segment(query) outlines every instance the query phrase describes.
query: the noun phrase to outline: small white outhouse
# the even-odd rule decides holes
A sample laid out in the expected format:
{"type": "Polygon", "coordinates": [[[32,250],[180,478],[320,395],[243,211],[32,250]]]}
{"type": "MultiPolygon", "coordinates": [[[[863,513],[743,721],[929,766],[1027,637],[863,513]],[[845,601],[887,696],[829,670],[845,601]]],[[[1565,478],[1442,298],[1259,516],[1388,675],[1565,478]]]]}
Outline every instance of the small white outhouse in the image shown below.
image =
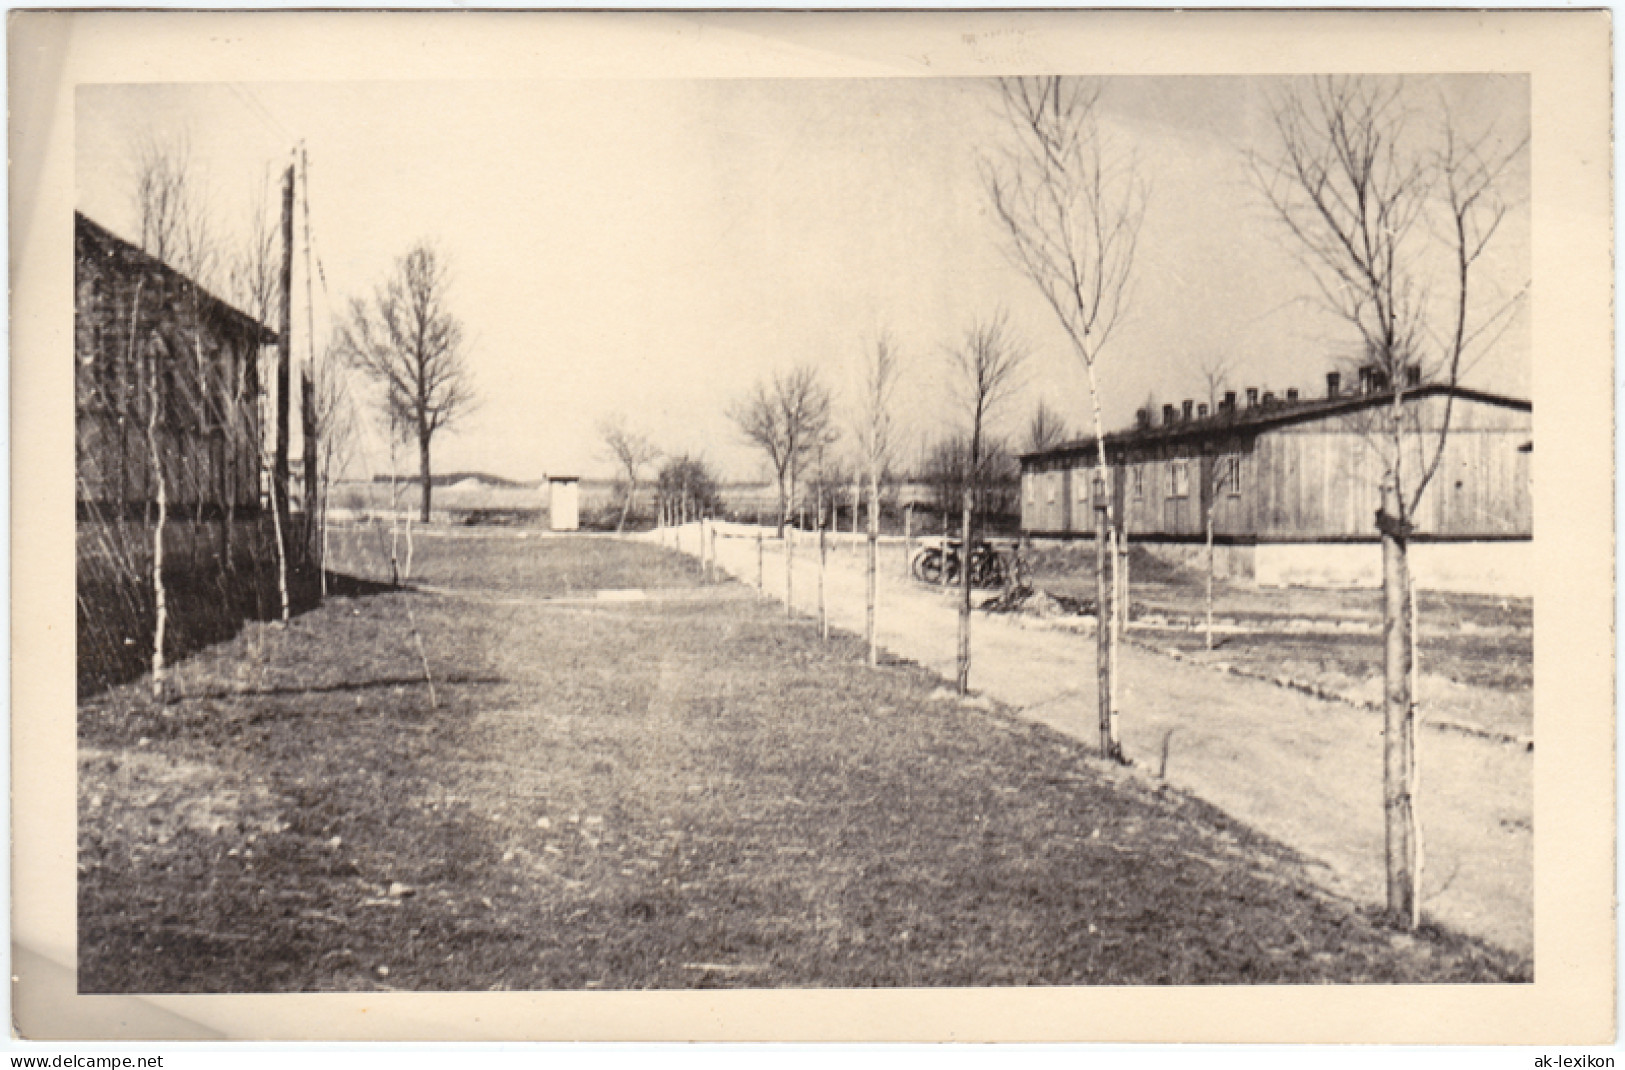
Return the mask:
{"type": "Polygon", "coordinates": [[[549,528],[554,531],[576,531],[579,527],[579,476],[550,475],[548,479],[549,487],[549,528]]]}

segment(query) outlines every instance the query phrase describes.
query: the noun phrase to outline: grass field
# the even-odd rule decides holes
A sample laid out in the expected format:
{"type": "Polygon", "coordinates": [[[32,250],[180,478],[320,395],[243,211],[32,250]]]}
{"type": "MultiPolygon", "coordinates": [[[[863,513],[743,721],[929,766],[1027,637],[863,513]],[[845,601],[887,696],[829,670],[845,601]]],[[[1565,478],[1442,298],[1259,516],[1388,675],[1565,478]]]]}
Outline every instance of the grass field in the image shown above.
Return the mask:
{"type": "Polygon", "coordinates": [[[1449,932],[1398,933],[1312,885],[1290,853],[1199,802],[1090,757],[1085,747],[1043,728],[947,699],[936,678],[906,663],[867,670],[852,639],[827,641],[735,585],[703,588],[692,565],[652,547],[586,539],[446,541],[424,556],[422,576],[471,590],[466,597],[400,592],[336,598],[285,628],[260,624],[179,666],[175,701],[155,707],[137,685],[110,690],[80,707],[80,987],[86,992],[524,989],[1501,980],[1527,978],[1528,963],[1449,932]],[[546,605],[543,598],[588,587],[649,590],[646,602],[546,605]],[[505,598],[486,596],[501,575],[505,598]]]}

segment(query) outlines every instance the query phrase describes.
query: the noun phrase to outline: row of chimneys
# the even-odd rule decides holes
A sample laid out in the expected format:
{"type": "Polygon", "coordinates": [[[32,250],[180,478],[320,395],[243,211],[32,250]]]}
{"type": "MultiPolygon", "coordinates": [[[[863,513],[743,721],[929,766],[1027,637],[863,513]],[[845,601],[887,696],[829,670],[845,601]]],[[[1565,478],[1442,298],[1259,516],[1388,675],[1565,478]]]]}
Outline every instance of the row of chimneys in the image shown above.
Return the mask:
{"type": "MultiPolygon", "coordinates": [[[[1209,415],[1209,405],[1185,399],[1180,406],[1165,403],[1162,407],[1162,424],[1168,426],[1182,422],[1190,422],[1193,418],[1204,419],[1209,415]]],[[[1388,388],[1388,373],[1377,364],[1360,367],[1358,389],[1356,395],[1385,392],[1388,388]]],[[[1246,408],[1273,407],[1278,403],[1274,392],[1251,387],[1246,389],[1246,408]]],[[[1343,397],[1340,372],[1327,372],[1327,400],[1343,397]]],[[[1237,392],[1228,390],[1218,404],[1217,415],[1233,414],[1237,406],[1237,392]]],[[[1415,387],[1421,384],[1421,366],[1413,362],[1405,367],[1407,387],[1415,387]]],[[[1150,426],[1153,413],[1147,408],[1138,413],[1140,427],[1145,428],[1150,426]]],[[[1297,404],[1300,399],[1297,388],[1288,388],[1285,398],[1285,404],[1297,404]]]]}

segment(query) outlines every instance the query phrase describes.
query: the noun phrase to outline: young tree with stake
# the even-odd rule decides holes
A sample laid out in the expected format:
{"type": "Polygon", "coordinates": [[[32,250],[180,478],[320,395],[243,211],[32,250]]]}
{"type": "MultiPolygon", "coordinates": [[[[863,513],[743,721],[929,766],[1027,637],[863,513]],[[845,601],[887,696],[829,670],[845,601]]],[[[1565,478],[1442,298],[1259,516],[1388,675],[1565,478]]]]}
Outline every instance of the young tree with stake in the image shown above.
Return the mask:
{"type": "Polygon", "coordinates": [[[1416,818],[1415,597],[1407,550],[1418,506],[1439,466],[1450,431],[1452,389],[1433,427],[1421,423],[1421,405],[1405,405],[1410,389],[1429,381],[1455,387],[1467,365],[1504,331],[1519,307],[1527,285],[1492,295],[1484,277],[1485,255],[1511,207],[1503,189],[1526,159],[1527,135],[1504,136],[1491,124],[1469,132],[1441,98],[1434,103],[1396,77],[1331,76],[1295,82],[1274,104],[1275,150],[1250,157],[1254,180],[1316,283],[1323,306],[1357,335],[1388,399],[1371,437],[1381,457],[1380,507],[1376,518],[1383,551],[1384,705],[1384,789],[1388,912],[1395,922],[1413,928],[1420,922],[1420,834],[1416,818]]]}
{"type": "MultiPolygon", "coordinates": [[[[882,333],[862,355],[859,403],[854,424],[854,433],[868,487],[865,636],[870,666],[878,665],[877,617],[878,587],[879,489],[882,478],[890,465],[893,446],[892,405],[900,370],[898,349],[889,335],[882,333]]],[[[854,501],[854,525],[856,520],[856,505],[854,501]]]]}
{"type": "Polygon", "coordinates": [[[949,351],[956,397],[968,425],[968,447],[961,499],[960,597],[956,688],[959,695],[968,694],[971,657],[971,607],[973,580],[972,557],[977,531],[976,488],[983,482],[988,430],[993,417],[1018,388],[1028,353],[1014,337],[1008,325],[1008,316],[1002,309],[990,317],[975,323],[966,331],[959,345],[949,351]]]}
{"type": "MultiPolygon", "coordinates": [[[[1112,513],[1112,477],[1104,452],[1101,357],[1128,305],[1135,253],[1148,195],[1131,158],[1115,154],[1107,144],[1100,123],[1100,86],[1095,83],[1064,77],[1001,78],[999,86],[1006,137],[998,152],[982,161],[983,182],[994,211],[1007,237],[1009,256],[1050,305],[1087,377],[1105,506],[1103,533],[1114,577],[1118,567],[1117,534],[1112,513]]],[[[1121,628],[1120,616],[1101,607],[1100,621],[1106,640],[1098,668],[1108,708],[1101,710],[1104,752],[1120,757],[1120,742],[1115,735],[1116,675],[1113,671],[1121,628]]]]}

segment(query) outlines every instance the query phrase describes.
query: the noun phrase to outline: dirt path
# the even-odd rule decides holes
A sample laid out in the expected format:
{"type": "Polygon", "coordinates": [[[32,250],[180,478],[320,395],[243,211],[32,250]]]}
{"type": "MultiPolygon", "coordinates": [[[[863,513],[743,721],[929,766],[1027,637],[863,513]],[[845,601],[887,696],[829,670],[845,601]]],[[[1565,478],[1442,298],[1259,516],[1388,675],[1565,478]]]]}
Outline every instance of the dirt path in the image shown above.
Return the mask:
{"type": "MultiPolygon", "coordinates": [[[[1365,903],[1382,900],[1381,722],[1377,715],[1125,646],[1122,655],[1122,735],[1129,758],[1323,864],[1326,885],[1365,903]]],[[[1533,953],[1532,755],[1514,746],[1438,730],[1423,732],[1419,744],[1424,855],[1424,914],[1527,956],[1533,953]]],[[[1025,716],[1087,741],[1098,739],[1094,701],[1093,639],[976,613],[971,687],[1021,710],[1025,716]]],[[[957,621],[952,592],[936,591],[903,578],[902,546],[896,544],[883,553],[879,635],[884,649],[952,678],[957,621]]],[[[861,557],[847,544],[829,552],[825,594],[832,627],[861,632],[864,602],[861,557]]],[[[724,526],[716,543],[719,564],[746,583],[756,583],[758,547],[753,528],[724,526]]],[[[817,612],[816,544],[803,533],[794,550],[794,593],[797,612],[817,612]]],[[[762,549],[766,595],[783,601],[785,590],[783,545],[769,537],[762,549]]],[[[697,552],[699,532],[691,526],[680,534],[682,550],[697,552]]]]}

